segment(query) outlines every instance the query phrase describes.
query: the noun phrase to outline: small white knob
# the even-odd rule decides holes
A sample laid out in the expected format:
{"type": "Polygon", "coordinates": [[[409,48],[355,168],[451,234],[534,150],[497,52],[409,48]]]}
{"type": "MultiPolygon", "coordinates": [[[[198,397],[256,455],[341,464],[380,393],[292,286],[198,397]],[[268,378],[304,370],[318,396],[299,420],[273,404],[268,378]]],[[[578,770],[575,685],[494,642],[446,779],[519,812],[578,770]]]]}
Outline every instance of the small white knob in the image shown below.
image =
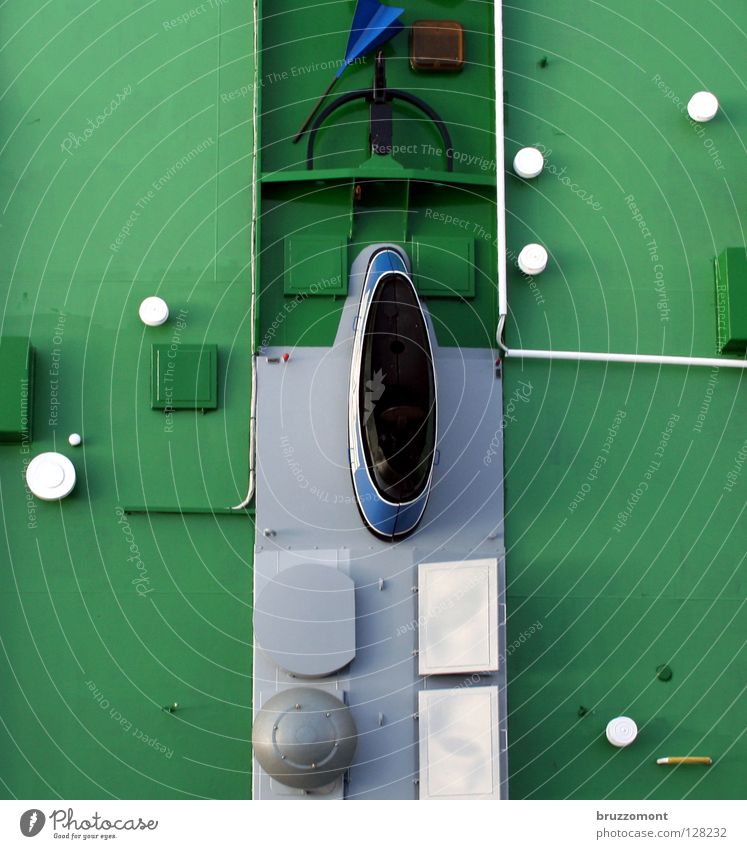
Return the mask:
{"type": "Polygon", "coordinates": [[[516,174],[521,177],[527,179],[537,178],[544,168],[544,156],[536,147],[525,147],[518,151],[513,161],[513,167],[516,174]]]}
{"type": "Polygon", "coordinates": [[[537,275],[543,272],[547,266],[548,258],[547,250],[540,244],[532,243],[525,246],[521,251],[518,258],[518,265],[522,272],[528,275],[537,275]]]}
{"type": "Polygon", "coordinates": [[[606,735],[608,740],[613,746],[620,747],[625,747],[633,743],[637,736],[638,732],[637,725],[630,717],[620,716],[610,720],[606,728],[606,735]]]}
{"type": "Polygon", "coordinates": [[[68,438],[68,441],[71,446],[76,447],[82,444],[82,438],[80,434],[76,433],[71,433],[68,438]]]}
{"type": "Polygon", "coordinates": [[[161,298],[156,296],[152,296],[145,299],[141,304],[139,308],[139,317],[145,325],[154,327],[162,325],[168,320],[169,314],[169,309],[167,303],[161,298]]]}
{"type": "Polygon", "coordinates": [[[719,103],[717,98],[712,93],[705,91],[701,91],[694,94],[688,103],[687,110],[691,119],[699,123],[704,123],[712,120],[716,115],[719,109],[719,103]]]}

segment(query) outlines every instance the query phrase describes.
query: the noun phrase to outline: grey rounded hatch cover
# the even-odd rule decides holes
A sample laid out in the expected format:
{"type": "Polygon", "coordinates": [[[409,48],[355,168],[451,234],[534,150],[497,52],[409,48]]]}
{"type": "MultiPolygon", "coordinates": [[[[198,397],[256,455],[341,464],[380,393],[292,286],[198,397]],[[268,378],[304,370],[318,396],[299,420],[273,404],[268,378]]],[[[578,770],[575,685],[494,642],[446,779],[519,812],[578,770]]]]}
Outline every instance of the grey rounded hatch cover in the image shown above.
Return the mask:
{"type": "Polygon", "coordinates": [[[257,642],[278,666],[292,674],[304,677],[322,677],[331,675],[352,661],[355,656],[355,607],[354,584],[351,578],[333,567],[310,562],[283,569],[262,589],[256,600],[254,614],[254,629],[257,642]]]}
{"type": "Polygon", "coordinates": [[[252,743],[256,759],[270,777],[288,786],[308,790],[316,789],[332,783],[352,764],[357,742],[357,730],[349,708],[329,692],[312,687],[297,687],[278,693],[268,700],[256,716],[252,734],[252,743]]]}

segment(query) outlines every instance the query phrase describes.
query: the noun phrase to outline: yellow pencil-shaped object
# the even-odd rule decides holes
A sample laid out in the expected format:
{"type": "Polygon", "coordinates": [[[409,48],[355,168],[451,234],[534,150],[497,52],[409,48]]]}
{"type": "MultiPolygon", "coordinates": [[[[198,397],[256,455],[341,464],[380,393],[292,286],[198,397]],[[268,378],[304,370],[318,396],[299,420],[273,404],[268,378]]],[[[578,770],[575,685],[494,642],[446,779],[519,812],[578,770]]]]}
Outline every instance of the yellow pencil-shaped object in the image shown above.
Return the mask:
{"type": "Polygon", "coordinates": [[[660,765],[692,764],[696,764],[711,765],[713,761],[711,757],[665,757],[663,758],[658,758],[656,763],[660,765]]]}

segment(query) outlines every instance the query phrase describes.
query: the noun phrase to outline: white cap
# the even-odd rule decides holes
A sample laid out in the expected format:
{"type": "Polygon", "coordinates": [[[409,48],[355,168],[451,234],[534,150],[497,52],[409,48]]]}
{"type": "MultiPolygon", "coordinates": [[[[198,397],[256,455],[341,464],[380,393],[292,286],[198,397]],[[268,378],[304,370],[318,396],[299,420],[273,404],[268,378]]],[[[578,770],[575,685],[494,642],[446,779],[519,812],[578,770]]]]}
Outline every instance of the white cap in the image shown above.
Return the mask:
{"type": "Polygon", "coordinates": [[[516,174],[521,177],[527,179],[531,179],[537,177],[542,171],[544,167],[544,158],[542,153],[535,147],[525,147],[518,151],[513,161],[513,168],[516,174]]]}
{"type": "Polygon", "coordinates": [[[528,275],[537,275],[545,270],[548,260],[548,254],[546,249],[541,245],[534,243],[525,245],[518,257],[518,265],[522,272],[528,275]]]}
{"type": "Polygon", "coordinates": [[[156,296],[152,296],[144,299],[139,308],[139,316],[143,323],[153,327],[162,325],[168,320],[169,314],[168,304],[161,298],[156,296]]]}
{"type": "Polygon", "coordinates": [[[610,720],[606,728],[606,735],[608,740],[613,746],[620,747],[625,747],[631,744],[636,739],[638,732],[637,726],[633,719],[624,716],[620,716],[610,720]]]}
{"type": "Polygon", "coordinates": [[[713,119],[717,114],[719,107],[718,99],[712,93],[705,91],[701,91],[694,94],[688,103],[687,110],[691,120],[701,123],[707,122],[713,119]]]}
{"type": "Polygon", "coordinates": [[[52,501],[64,498],[73,490],[76,482],[76,474],[75,469],[71,461],[63,455],[55,452],[47,452],[38,455],[30,462],[26,470],[26,480],[30,490],[34,495],[43,500],[52,501]]]}
{"type": "Polygon", "coordinates": [[[68,441],[71,446],[75,447],[79,446],[82,442],[82,438],[80,434],[76,433],[71,433],[68,438],[68,441]]]}

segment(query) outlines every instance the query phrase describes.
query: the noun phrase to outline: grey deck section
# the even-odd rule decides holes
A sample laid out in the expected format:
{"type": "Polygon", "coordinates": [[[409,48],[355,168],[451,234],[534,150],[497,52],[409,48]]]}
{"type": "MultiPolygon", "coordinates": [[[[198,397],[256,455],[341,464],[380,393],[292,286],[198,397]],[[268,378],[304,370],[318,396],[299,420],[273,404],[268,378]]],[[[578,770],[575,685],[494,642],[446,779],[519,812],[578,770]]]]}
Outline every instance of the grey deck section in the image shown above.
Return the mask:
{"type": "MultiPolygon", "coordinates": [[[[291,565],[312,561],[338,567],[356,582],[356,657],[338,676],[308,682],[337,692],[351,708],[359,732],[358,749],[345,786],[339,781],[329,797],[417,799],[418,754],[417,691],[423,688],[498,685],[500,689],[503,794],[507,796],[507,756],[505,656],[505,585],[502,484],[501,381],[495,377],[494,354],[491,350],[434,348],[439,397],[439,462],[435,468],[431,495],[422,523],[412,536],[395,544],[379,541],[364,527],[355,503],[347,455],[347,408],[353,320],[359,294],[351,288],[334,348],[296,348],[287,364],[267,362],[265,357],[258,362],[258,387],[255,599],[272,576],[291,565]],[[420,677],[417,670],[417,563],[480,557],[499,559],[500,670],[492,675],[420,677]]],[[[254,711],[279,689],[304,683],[279,669],[268,655],[255,645],[254,670],[254,711]]],[[[254,762],[254,798],[285,798],[303,794],[273,783],[254,762]]],[[[267,350],[267,359],[281,355],[282,349],[267,350]]]]}

